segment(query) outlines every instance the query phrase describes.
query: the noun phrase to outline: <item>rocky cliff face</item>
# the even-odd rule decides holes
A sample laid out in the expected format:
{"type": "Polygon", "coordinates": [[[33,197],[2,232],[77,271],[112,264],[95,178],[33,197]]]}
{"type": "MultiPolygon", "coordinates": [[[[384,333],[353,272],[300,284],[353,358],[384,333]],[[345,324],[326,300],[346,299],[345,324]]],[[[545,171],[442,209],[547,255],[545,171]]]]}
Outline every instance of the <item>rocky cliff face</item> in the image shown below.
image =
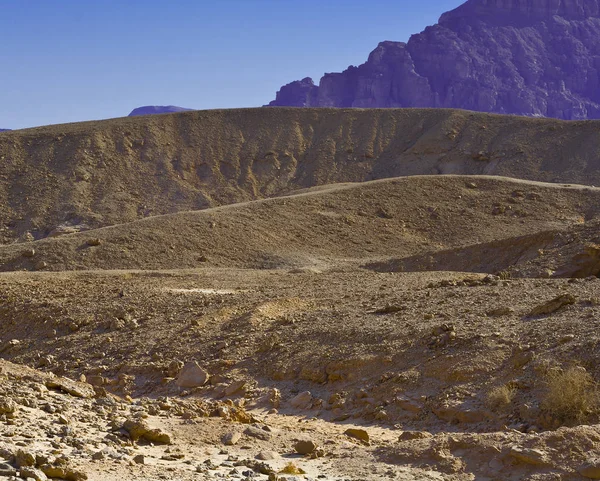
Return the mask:
{"type": "Polygon", "coordinates": [[[365,107],[423,107],[458,108],[488,112],[573,119],[600,118],[600,0],[469,0],[458,8],[442,15],[438,23],[411,37],[408,43],[383,41],[370,55],[367,62],[357,67],[352,66],[343,72],[326,74],[316,86],[310,78],[283,86],[270,106],[365,107]]]}
{"type": "Polygon", "coordinates": [[[168,113],[172,113],[186,111],[192,110],[191,109],[174,106],[142,106],[144,107],[139,107],[133,110],[128,116],[137,116],[168,113]]]}

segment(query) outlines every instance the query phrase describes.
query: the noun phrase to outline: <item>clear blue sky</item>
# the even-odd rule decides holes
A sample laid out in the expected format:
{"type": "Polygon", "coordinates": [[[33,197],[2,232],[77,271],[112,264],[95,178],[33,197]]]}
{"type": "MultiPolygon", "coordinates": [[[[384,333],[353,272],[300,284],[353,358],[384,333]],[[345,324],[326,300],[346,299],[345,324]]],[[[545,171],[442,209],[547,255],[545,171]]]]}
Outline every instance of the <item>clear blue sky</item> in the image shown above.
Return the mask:
{"type": "Polygon", "coordinates": [[[260,106],[269,102],[281,85],[309,75],[317,82],[323,73],[338,71],[364,62],[380,40],[407,41],[410,35],[437,21],[441,13],[462,4],[461,0],[103,0],[0,0],[0,15],[2,78],[0,128],[21,128],[40,125],[125,116],[134,108],[143,105],[174,105],[202,109],[260,106]]]}

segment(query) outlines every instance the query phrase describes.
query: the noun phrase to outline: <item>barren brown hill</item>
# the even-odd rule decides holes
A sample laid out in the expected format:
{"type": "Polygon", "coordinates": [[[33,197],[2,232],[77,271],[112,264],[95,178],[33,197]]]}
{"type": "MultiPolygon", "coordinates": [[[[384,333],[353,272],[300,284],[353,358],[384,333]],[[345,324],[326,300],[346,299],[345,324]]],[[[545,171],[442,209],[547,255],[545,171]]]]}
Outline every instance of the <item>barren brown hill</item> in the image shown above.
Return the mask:
{"type": "Polygon", "coordinates": [[[563,186],[497,177],[449,176],[416,176],[352,184],[332,185],[285,197],[154,217],[120,225],[0,248],[0,265],[2,270],[153,269],[177,269],[210,266],[252,268],[325,268],[329,266],[408,256],[475,244],[503,241],[512,237],[536,234],[549,230],[565,229],[596,217],[600,212],[600,189],[580,186],[563,186]]]}
{"type": "Polygon", "coordinates": [[[341,182],[355,182],[415,174],[491,174],[543,181],[600,184],[600,139],[598,122],[571,122],[489,115],[455,110],[379,109],[363,110],[265,108],[259,109],[201,111],[52,126],[4,133],[0,137],[0,242],[7,243],[17,239],[43,238],[49,234],[123,223],[149,216],[204,208],[284,194],[296,189],[341,182]]]}
{"type": "Polygon", "coordinates": [[[271,481],[289,479],[430,481],[598,479],[600,475],[600,339],[598,327],[600,316],[600,188],[593,186],[600,177],[598,124],[501,117],[457,111],[266,109],[200,112],[41,128],[0,135],[2,214],[6,242],[20,235],[22,242],[0,246],[0,384],[0,477],[102,481],[131,479],[271,481]],[[59,226],[63,236],[45,237],[59,226]]]}

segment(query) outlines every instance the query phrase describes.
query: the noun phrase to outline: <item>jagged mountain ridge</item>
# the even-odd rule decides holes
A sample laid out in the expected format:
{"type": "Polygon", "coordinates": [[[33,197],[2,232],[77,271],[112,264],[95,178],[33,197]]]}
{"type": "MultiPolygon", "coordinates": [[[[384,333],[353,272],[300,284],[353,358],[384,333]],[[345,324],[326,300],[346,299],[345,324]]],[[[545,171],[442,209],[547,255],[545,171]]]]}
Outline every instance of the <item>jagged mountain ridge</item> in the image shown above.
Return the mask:
{"type": "Polygon", "coordinates": [[[456,108],[495,113],[553,117],[567,120],[600,118],[600,1],[592,0],[517,0],[510,2],[499,0],[470,0],[457,8],[442,15],[438,23],[411,37],[408,42],[381,42],[365,63],[357,67],[352,66],[343,72],[324,74],[317,87],[309,77],[281,88],[271,106],[358,107],[366,108],[407,107],[427,107],[456,108]]]}

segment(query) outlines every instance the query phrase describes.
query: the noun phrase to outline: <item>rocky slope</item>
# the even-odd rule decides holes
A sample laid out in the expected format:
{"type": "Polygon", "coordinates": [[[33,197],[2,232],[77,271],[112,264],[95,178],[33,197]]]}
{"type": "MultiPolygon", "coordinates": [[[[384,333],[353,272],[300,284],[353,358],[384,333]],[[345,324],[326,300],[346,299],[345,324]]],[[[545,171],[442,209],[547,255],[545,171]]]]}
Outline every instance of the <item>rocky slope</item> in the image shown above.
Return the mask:
{"type": "Polygon", "coordinates": [[[188,111],[192,109],[175,106],[143,106],[133,109],[128,116],[139,116],[156,114],[173,113],[177,112],[188,111]]]}
{"type": "Polygon", "coordinates": [[[546,474],[543,479],[595,479],[600,465],[594,458],[594,446],[600,437],[598,426],[581,426],[542,433],[523,433],[516,430],[479,434],[445,431],[431,433],[395,427],[329,422],[320,419],[316,408],[305,407],[302,413],[279,416],[272,412],[245,409],[246,397],[252,398],[258,392],[253,386],[245,386],[225,399],[208,401],[180,392],[181,396],[134,399],[107,394],[104,388],[63,378],[0,360],[0,386],[2,419],[0,423],[0,476],[8,481],[34,480],[101,481],[127,480],[228,481],[349,481],[389,479],[400,481],[466,481],[479,477],[486,479],[537,479],[546,474]]]}
{"type": "Polygon", "coordinates": [[[520,118],[449,110],[384,109],[243,109],[220,111],[200,111],[43,127],[2,133],[0,142],[0,242],[5,243],[126,222],[149,216],[210,207],[289,193],[296,189],[341,182],[353,182],[416,174],[490,174],[544,181],[600,185],[600,140],[597,123],[520,118]]]}
{"type": "MultiPolygon", "coordinates": [[[[421,256],[408,268],[394,270],[447,270],[497,273],[511,264],[523,263],[524,251],[531,252],[530,258],[538,258],[537,250],[548,245],[546,232],[566,230],[600,217],[600,188],[565,187],[496,177],[456,176],[415,176],[403,178],[316,188],[296,195],[155,217],[86,232],[0,247],[0,271],[36,270],[57,271],[93,269],[174,269],[211,267],[265,269],[322,269],[332,265],[359,265],[368,261],[388,261],[390,257],[421,256]],[[475,239],[480,250],[491,243],[499,243],[504,253],[497,252],[478,263],[474,254],[451,264],[448,249],[469,249],[475,239]],[[424,268],[440,256],[448,261],[446,265],[424,268]],[[516,242],[515,237],[531,237],[531,241],[516,242]]],[[[600,264],[593,273],[600,272],[600,264]]]]}
{"type": "Polygon", "coordinates": [[[447,107],[497,113],[552,117],[564,119],[588,119],[600,117],[600,78],[598,72],[600,57],[600,12],[598,0],[517,0],[510,2],[499,0],[469,0],[458,8],[442,15],[438,23],[411,37],[408,42],[382,42],[370,55],[367,62],[357,67],[352,66],[343,72],[326,74],[316,87],[310,77],[281,87],[272,106],[367,107],[447,107]]]}
{"type": "Polygon", "coordinates": [[[219,269],[0,274],[0,346],[2,358],[85,382],[75,383],[26,370],[22,375],[7,363],[0,361],[0,456],[8,460],[0,468],[11,474],[24,467],[55,473],[53,466],[88,475],[89,479],[249,479],[233,469],[261,471],[257,463],[270,451],[266,466],[279,473],[289,461],[308,472],[308,477],[289,477],[284,473],[270,479],[378,480],[569,479],[596,479],[600,449],[598,390],[592,379],[599,379],[598,351],[599,279],[502,279],[476,274],[444,273],[380,273],[337,267],[322,271],[219,269]],[[127,428],[130,419],[171,433],[169,445],[148,442],[127,428]],[[301,439],[314,442],[314,451],[302,456],[294,448],[301,439]],[[361,429],[359,440],[344,434],[348,428],[361,429]],[[27,465],[19,451],[34,454],[27,465]],[[236,442],[227,442],[230,433],[237,433],[236,442]],[[196,361],[195,376],[187,374],[196,361]]]}

